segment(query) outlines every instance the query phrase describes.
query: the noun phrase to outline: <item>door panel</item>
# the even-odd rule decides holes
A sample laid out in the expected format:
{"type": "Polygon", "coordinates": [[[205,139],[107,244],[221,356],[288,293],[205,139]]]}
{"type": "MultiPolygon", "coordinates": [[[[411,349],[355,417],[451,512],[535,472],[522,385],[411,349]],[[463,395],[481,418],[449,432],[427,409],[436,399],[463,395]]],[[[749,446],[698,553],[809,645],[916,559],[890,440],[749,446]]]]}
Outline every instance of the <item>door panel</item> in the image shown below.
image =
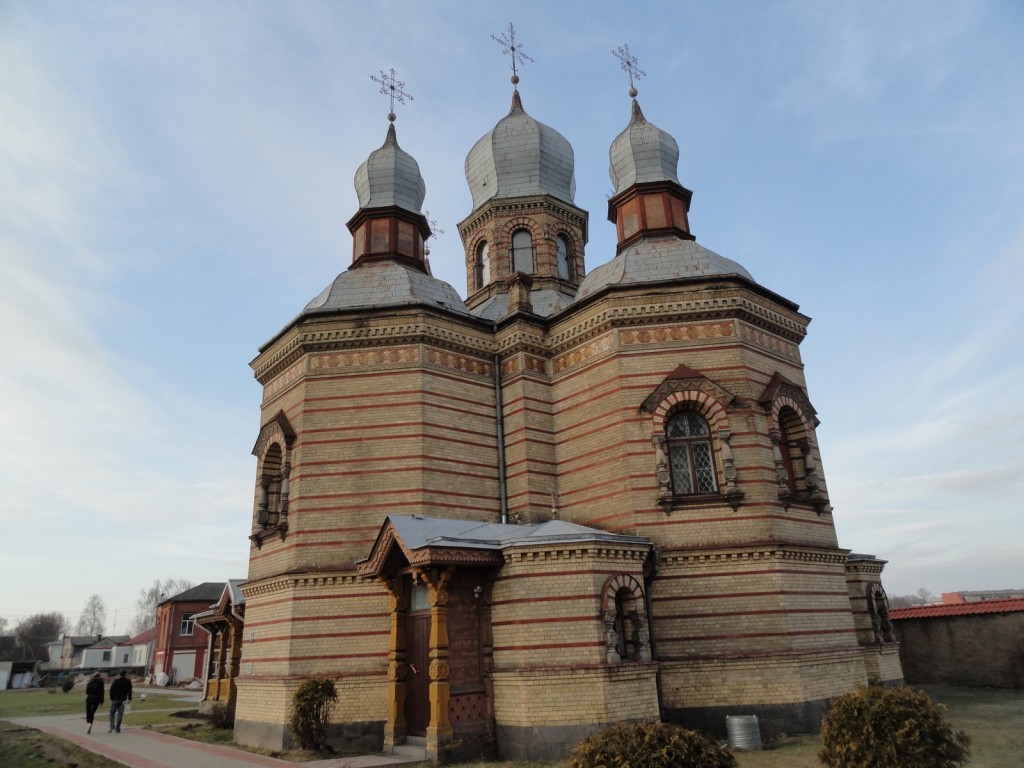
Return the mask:
{"type": "Polygon", "coordinates": [[[430,615],[429,611],[410,611],[407,615],[407,626],[406,631],[407,653],[406,723],[409,735],[424,736],[429,722],[429,653],[430,615]]]}

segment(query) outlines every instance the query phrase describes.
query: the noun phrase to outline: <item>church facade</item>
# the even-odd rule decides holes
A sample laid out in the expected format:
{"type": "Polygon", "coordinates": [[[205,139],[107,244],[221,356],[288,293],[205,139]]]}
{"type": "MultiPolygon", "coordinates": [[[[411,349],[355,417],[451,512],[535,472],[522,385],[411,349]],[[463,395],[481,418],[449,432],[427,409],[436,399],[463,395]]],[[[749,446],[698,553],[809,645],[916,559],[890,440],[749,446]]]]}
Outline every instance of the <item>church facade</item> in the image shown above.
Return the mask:
{"type": "Polygon", "coordinates": [[[287,745],[290,696],[309,677],[329,676],[340,690],[332,740],[345,748],[377,751],[414,741],[440,762],[493,754],[506,758],[561,758],[575,741],[607,723],[659,719],[722,732],[726,714],[758,714],[763,733],[813,731],[831,699],[864,682],[895,683],[902,678],[880,580],[883,561],[840,548],[815,434],[818,421],[804,382],[800,346],[809,322],[795,303],[758,284],[744,267],[697,244],[688,221],[691,193],[677,178],[678,148],[672,136],[646,120],[634,95],[627,127],[612,143],[608,218],[617,229],[617,253],[587,273],[584,258],[589,214],[574,204],[574,157],[568,140],[527,113],[516,90],[510,112],[471,148],[465,164],[474,208],[458,226],[465,250],[466,298],[430,274],[423,245],[431,233],[421,207],[426,188],[415,160],[399,147],[394,127],[355,175],[359,209],[348,223],[353,239],[353,262],[262,349],[251,365],[263,389],[260,428],[253,451],[258,463],[235,721],[238,742],[269,747],[287,745]]]}

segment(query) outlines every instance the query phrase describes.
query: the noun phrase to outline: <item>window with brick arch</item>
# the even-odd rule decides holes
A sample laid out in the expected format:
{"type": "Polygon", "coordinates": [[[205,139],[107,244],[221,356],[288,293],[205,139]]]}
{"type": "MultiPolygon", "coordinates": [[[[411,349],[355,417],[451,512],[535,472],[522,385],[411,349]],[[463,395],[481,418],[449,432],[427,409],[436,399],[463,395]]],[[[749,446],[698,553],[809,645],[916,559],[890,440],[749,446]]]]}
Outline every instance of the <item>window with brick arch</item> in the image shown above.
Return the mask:
{"type": "Polygon", "coordinates": [[[697,412],[684,410],[677,412],[670,416],[666,424],[666,434],[673,491],[676,496],[716,493],[718,489],[709,428],[707,423],[697,412]]]}
{"type": "Polygon", "coordinates": [[[277,525],[280,517],[282,474],[282,450],[278,443],[271,444],[264,457],[262,471],[260,477],[261,493],[258,514],[258,522],[264,527],[277,525]]]}
{"type": "Polygon", "coordinates": [[[798,472],[803,457],[798,447],[802,432],[800,416],[791,408],[783,408],[779,414],[779,429],[780,435],[779,448],[786,477],[786,483],[790,493],[796,494],[798,490],[798,472]]]}
{"type": "Polygon", "coordinates": [[[636,603],[636,598],[632,591],[624,588],[619,590],[615,596],[615,606],[616,610],[615,627],[618,654],[621,659],[636,658],[638,642],[634,628],[638,613],[636,603]]]}
{"type": "Polygon", "coordinates": [[[474,269],[475,285],[478,290],[487,285],[490,281],[489,246],[485,240],[479,244],[477,248],[474,263],[474,269]]]}
{"type": "Polygon", "coordinates": [[[558,276],[563,279],[571,279],[571,272],[568,243],[565,237],[559,235],[556,239],[558,276]]]}
{"type": "Polygon", "coordinates": [[[532,237],[528,231],[524,229],[520,229],[513,234],[512,241],[512,271],[530,274],[534,273],[534,255],[533,250],[532,237]]]}

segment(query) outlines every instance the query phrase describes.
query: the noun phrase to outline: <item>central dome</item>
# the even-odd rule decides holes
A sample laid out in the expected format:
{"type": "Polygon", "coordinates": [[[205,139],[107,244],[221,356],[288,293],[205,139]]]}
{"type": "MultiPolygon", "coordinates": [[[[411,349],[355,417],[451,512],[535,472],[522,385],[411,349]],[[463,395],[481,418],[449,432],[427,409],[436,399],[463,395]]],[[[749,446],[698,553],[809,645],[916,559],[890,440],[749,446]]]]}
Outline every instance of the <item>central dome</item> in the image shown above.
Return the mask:
{"type": "Polygon", "coordinates": [[[513,94],[512,107],[508,115],[500,120],[493,129],[476,142],[466,158],[465,171],[475,210],[490,198],[508,198],[542,194],[547,194],[572,204],[575,195],[574,156],[570,143],[557,131],[529,116],[523,108],[518,91],[513,94]]]}

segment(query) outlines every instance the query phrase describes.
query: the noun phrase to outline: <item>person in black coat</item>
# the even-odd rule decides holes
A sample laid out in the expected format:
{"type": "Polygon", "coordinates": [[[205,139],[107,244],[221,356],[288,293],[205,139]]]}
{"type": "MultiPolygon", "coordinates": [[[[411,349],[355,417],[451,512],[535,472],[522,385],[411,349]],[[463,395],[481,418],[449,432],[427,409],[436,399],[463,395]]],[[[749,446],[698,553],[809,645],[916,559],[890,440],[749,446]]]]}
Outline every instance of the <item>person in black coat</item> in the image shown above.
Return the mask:
{"type": "Polygon", "coordinates": [[[95,713],[99,707],[104,701],[104,685],[101,674],[97,671],[92,676],[86,686],[86,707],[87,733],[91,733],[95,713]]]}
{"type": "Polygon", "coordinates": [[[123,669],[111,685],[110,692],[111,707],[109,716],[110,720],[110,732],[120,733],[122,719],[126,702],[131,701],[132,695],[132,685],[131,680],[127,678],[126,673],[123,669]]]}

